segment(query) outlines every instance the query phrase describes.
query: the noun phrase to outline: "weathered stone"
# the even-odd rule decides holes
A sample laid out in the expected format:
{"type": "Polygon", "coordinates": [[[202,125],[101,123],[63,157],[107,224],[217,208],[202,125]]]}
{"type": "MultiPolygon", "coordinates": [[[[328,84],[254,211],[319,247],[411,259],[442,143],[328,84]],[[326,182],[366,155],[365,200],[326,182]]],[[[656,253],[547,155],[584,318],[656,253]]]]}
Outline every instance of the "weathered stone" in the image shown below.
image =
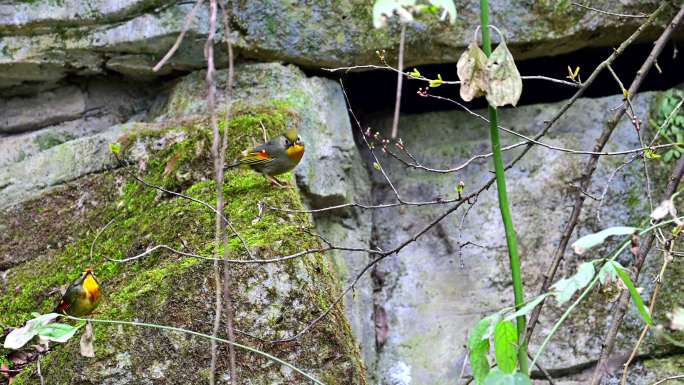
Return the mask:
{"type": "Polygon", "coordinates": [[[136,79],[150,79],[162,75],[166,75],[171,73],[171,68],[167,66],[154,73],[152,69],[157,63],[151,55],[123,55],[121,56],[117,56],[107,61],[106,68],[113,71],[118,72],[128,77],[136,79]]]}
{"type": "MultiPolygon", "coordinates": [[[[0,167],[26,159],[40,152],[70,140],[97,133],[129,120],[140,120],[144,115],[156,97],[159,87],[152,84],[141,86],[137,84],[118,81],[93,80],[79,85],[65,87],[81,96],[79,102],[82,113],[79,117],[43,128],[39,130],[5,136],[0,139],[0,167]]],[[[31,120],[34,112],[34,104],[42,102],[39,98],[14,98],[9,100],[13,101],[18,100],[23,102],[16,107],[16,113],[30,124],[44,124],[45,119],[39,115],[37,121],[31,120]]],[[[39,106],[46,110],[53,110],[57,113],[69,109],[69,105],[64,106],[61,99],[53,98],[49,105],[39,106]]],[[[40,95],[51,94],[48,90],[40,95]]],[[[53,94],[63,92],[53,90],[53,94]]],[[[64,101],[69,103],[69,97],[64,101]]]]}
{"type": "MultiPolygon", "coordinates": [[[[60,144],[0,170],[3,205],[17,197],[18,181],[27,183],[22,187],[40,198],[14,205],[0,223],[10,234],[0,233],[0,240],[9,239],[0,246],[0,266],[8,269],[6,285],[0,285],[0,321],[3,326],[24,321],[32,310],[48,311],[59,283],[67,282],[85,261],[99,271],[108,291],[95,317],[137,320],[211,333],[214,284],[210,261],[166,255],[151,256],[132,264],[109,263],[104,257],[121,257],[157,242],[193,249],[202,254],[211,255],[213,214],[202,206],[146,188],[131,178],[127,171],[138,173],[144,178],[207,201],[216,195],[211,180],[210,135],[206,128],[204,73],[195,73],[179,81],[171,91],[170,100],[159,110],[159,122],[136,128],[134,124],[113,127],[104,132],[60,144]],[[131,160],[139,159],[135,167],[82,177],[84,172],[91,173],[112,166],[108,144],[117,140],[131,160]],[[99,241],[95,255],[90,261],[85,250],[91,243],[91,229],[102,228],[111,217],[118,217],[99,241]],[[52,227],[62,210],[70,211],[63,219],[73,226],[52,227]],[[46,252],[32,242],[42,243],[46,238],[56,244],[46,252]],[[35,254],[14,257],[13,249],[32,249],[35,254]],[[43,187],[60,183],[58,187],[46,191],[43,187]],[[34,229],[32,237],[22,236],[34,229]],[[51,273],[38,273],[39,268],[51,273]]],[[[146,328],[120,328],[95,325],[97,358],[84,361],[77,355],[77,342],[59,346],[42,360],[43,376],[53,384],[144,383],[161,379],[170,384],[205,383],[209,368],[209,340],[146,328]]],[[[267,339],[290,337],[329,306],[338,291],[326,257],[316,253],[281,264],[234,264],[231,268],[236,327],[267,339]]],[[[335,81],[307,77],[295,68],[278,64],[239,65],[235,92],[236,100],[228,152],[233,157],[263,130],[254,117],[278,117],[273,121],[264,120],[271,136],[288,126],[297,126],[303,135],[325,124],[341,125],[324,112],[326,102],[344,105],[335,81]]],[[[272,211],[260,213],[257,202],[264,201],[271,205],[302,209],[296,190],[272,189],[260,175],[246,169],[233,169],[226,174],[226,213],[250,247],[256,258],[268,258],[318,246],[319,239],[300,230],[312,228],[310,216],[272,211]]],[[[341,308],[336,306],[327,318],[292,344],[263,344],[240,334],[238,341],[278,356],[328,384],[361,385],[366,383],[357,345],[341,308]]],[[[300,374],[257,355],[238,349],[239,376],[255,383],[308,383],[300,374]]],[[[219,382],[227,381],[227,353],[223,343],[217,373],[219,382]]],[[[247,258],[241,243],[228,242],[226,249],[230,258],[247,258]]],[[[32,370],[26,370],[17,380],[32,384],[32,370]]],[[[219,86],[225,86],[225,71],[217,72],[219,86]]],[[[356,150],[346,142],[347,150],[356,150]]]]}
{"type": "Polygon", "coordinates": [[[0,100],[0,133],[12,133],[33,130],[66,121],[77,119],[85,113],[86,108],[84,95],[78,87],[64,87],[42,93],[32,98],[17,97],[7,100],[0,100]]]}
{"type": "Polygon", "coordinates": [[[70,141],[50,148],[24,160],[4,167],[0,169],[0,194],[4,197],[0,203],[0,209],[40,195],[47,189],[76,179],[90,173],[103,171],[116,165],[116,161],[110,151],[108,145],[130,130],[131,126],[122,125],[112,127],[101,133],[70,141]]]}
{"type": "MultiPolygon", "coordinates": [[[[358,292],[354,300],[379,306],[386,317],[389,333],[381,349],[372,352],[377,358],[377,382],[396,384],[451,384],[461,371],[468,332],[477,320],[511,304],[513,298],[504,236],[494,187],[482,193],[463,221],[466,207],[461,208],[399,253],[384,260],[376,267],[383,282],[369,298],[358,292]]],[[[515,167],[507,172],[509,194],[520,246],[527,299],[537,290],[571,208],[569,192],[587,157],[536,147],[515,167]]],[[[490,152],[487,126],[480,120],[464,112],[440,112],[403,116],[400,121],[400,135],[409,151],[424,165],[437,168],[454,167],[476,154],[490,152]]],[[[616,225],[639,225],[650,211],[645,195],[641,162],[632,162],[608,183],[609,174],[632,155],[601,158],[590,195],[599,196],[605,187],[609,188],[603,205],[588,199],[575,237],[616,225]],[[601,222],[596,218],[600,208],[601,222]]],[[[598,356],[602,341],[611,322],[610,293],[598,289],[574,313],[559,330],[540,359],[547,370],[561,369],[590,362],[598,356]]],[[[459,173],[443,175],[410,169],[378,151],[383,167],[404,200],[424,201],[440,197],[456,197],[455,189],[460,179],[465,182],[467,194],[492,177],[490,159],[476,161],[459,173]]],[[[622,95],[597,99],[580,99],[542,141],[553,145],[575,149],[592,148],[603,127],[607,112],[621,101],[622,95]]],[[[373,210],[373,245],[387,251],[411,237],[451,205],[373,210]]],[[[533,134],[557,111],[559,104],[525,106],[514,109],[500,109],[499,124],[524,134],[533,134]]],[[[640,147],[633,125],[625,118],[615,131],[606,150],[614,151],[640,147]]],[[[529,348],[534,352],[567,305],[559,306],[550,300],[529,348]]],[[[638,336],[640,322],[632,308],[624,334],[619,338],[619,353],[629,353],[638,336]]],[[[603,256],[610,248],[579,257],[567,251],[558,278],[573,274],[582,261],[603,256]]],[[[373,196],[377,202],[393,202],[396,198],[379,171],[369,166],[375,184],[373,196]]],[[[650,162],[653,187],[661,188],[666,182],[666,169],[658,162],[650,162]]],[[[637,116],[648,116],[649,105],[657,94],[645,93],[633,103],[637,116]]],[[[386,133],[391,125],[391,117],[383,115],[369,120],[370,126],[386,133]]],[[[668,297],[677,293],[674,289],[668,294],[661,293],[659,314],[663,317],[672,302],[668,297]]],[[[656,271],[659,258],[652,258],[647,271],[656,271]]],[[[520,139],[504,134],[504,145],[520,139]]],[[[644,287],[650,287],[650,279],[643,275],[644,287]]],[[[507,151],[505,158],[510,160],[516,151],[507,151]]],[[[646,379],[637,379],[632,384],[647,384],[646,379]]],[[[650,132],[645,121],[641,131],[650,132]]],[[[678,285],[678,278],[667,285],[678,285]]]]}
{"type": "MultiPolygon", "coordinates": [[[[35,4],[11,3],[0,9],[0,31],[6,34],[0,42],[0,87],[18,86],[27,81],[54,81],[73,73],[99,73],[110,62],[125,73],[148,74],[156,59],[160,59],[173,43],[193,5],[159,0],[102,1],[94,4],[78,0],[69,0],[65,4],[55,5],[40,2],[35,4]],[[136,62],[133,69],[126,69],[122,62],[130,62],[130,55],[145,55],[145,60],[136,62]]],[[[377,63],[376,51],[386,49],[391,62],[398,42],[398,32],[390,28],[377,30],[372,27],[372,4],[347,1],[301,5],[285,2],[232,2],[237,46],[242,56],[269,61],[279,60],[309,67],[331,67],[377,63]]],[[[524,2],[516,0],[490,1],[492,23],[504,31],[515,58],[520,59],[561,54],[587,47],[616,46],[635,30],[642,20],[638,18],[620,18],[574,6],[567,2],[524,2]]],[[[435,63],[456,62],[479,22],[477,1],[471,0],[458,3],[457,24],[450,26],[438,22],[434,16],[421,16],[407,31],[406,66],[435,63]]],[[[196,14],[196,20],[176,55],[167,65],[171,69],[190,70],[204,67],[202,48],[207,32],[207,11],[204,7],[196,14]]],[[[660,3],[654,0],[630,0],[611,5],[610,11],[629,14],[649,13],[660,3]]],[[[646,32],[642,39],[653,39],[659,31],[654,27],[646,32]]],[[[225,63],[225,54],[218,61],[225,63]]],[[[595,6],[605,8],[600,2],[595,6]]]]}

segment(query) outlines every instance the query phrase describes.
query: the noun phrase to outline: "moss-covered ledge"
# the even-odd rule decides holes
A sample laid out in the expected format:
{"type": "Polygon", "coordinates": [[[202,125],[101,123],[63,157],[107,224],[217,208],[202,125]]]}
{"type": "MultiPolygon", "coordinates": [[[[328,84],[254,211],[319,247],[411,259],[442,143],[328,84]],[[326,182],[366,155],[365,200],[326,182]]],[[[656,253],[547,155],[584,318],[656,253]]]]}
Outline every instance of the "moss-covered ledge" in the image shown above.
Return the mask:
{"type": "MultiPolygon", "coordinates": [[[[106,291],[95,317],[155,323],[212,333],[214,288],[211,261],[158,252],[132,262],[119,263],[106,260],[134,256],[159,243],[203,255],[211,255],[213,248],[213,214],[206,207],[143,186],[128,174],[135,173],[154,183],[208,202],[215,202],[210,154],[211,136],[203,120],[185,120],[182,125],[164,124],[164,128],[139,128],[118,139],[125,151],[136,152],[138,161],[125,168],[81,178],[10,210],[12,218],[37,218],[23,221],[0,220],[0,225],[8,230],[7,238],[16,240],[7,251],[29,249],[33,252],[12,263],[0,288],[0,328],[21,325],[33,311],[47,312],[57,303],[60,288],[78,276],[83,267],[93,266],[106,291]],[[88,251],[97,231],[114,217],[115,221],[99,237],[92,262],[88,251]]],[[[43,377],[51,384],[205,383],[209,366],[209,342],[195,337],[150,329],[96,325],[95,359],[80,357],[77,339],[56,347],[41,360],[43,377]]],[[[294,335],[326,308],[339,291],[325,255],[312,255],[282,263],[261,265],[234,265],[232,290],[236,304],[236,328],[270,340],[294,335]]],[[[313,228],[309,215],[267,211],[258,217],[258,200],[275,206],[302,207],[297,190],[272,189],[263,177],[244,169],[229,170],[224,190],[227,215],[259,259],[290,253],[317,246],[317,239],[301,230],[313,228]]],[[[293,343],[269,345],[238,334],[239,341],[274,355],[305,370],[327,384],[366,384],[359,352],[342,309],[336,308],[323,322],[293,343]]],[[[272,135],[292,124],[299,125],[308,118],[301,114],[308,101],[300,96],[294,100],[279,98],[235,105],[235,117],[229,125],[229,160],[245,145],[262,137],[262,123],[272,135]]],[[[294,384],[307,383],[301,376],[261,357],[238,351],[238,371],[242,378],[253,384],[294,384]]],[[[241,242],[233,236],[228,244],[230,258],[246,258],[241,242]]],[[[33,367],[27,368],[13,384],[39,383],[33,367]]],[[[227,346],[221,346],[223,354],[219,362],[219,378],[227,383],[227,346]]],[[[0,361],[10,352],[0,350],[0,361]]]]}

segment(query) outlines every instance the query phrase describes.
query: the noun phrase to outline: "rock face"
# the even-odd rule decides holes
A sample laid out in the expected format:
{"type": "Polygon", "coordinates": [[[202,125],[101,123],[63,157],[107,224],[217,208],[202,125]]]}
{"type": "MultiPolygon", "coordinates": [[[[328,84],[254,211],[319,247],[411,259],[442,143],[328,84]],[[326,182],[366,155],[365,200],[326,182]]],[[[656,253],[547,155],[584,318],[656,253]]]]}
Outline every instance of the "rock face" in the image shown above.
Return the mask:
{"type": "MultiPolygon", "coordinates": [[[[355,301],[374,305],[377,347],[371,346],[365,357],[376,357],[367,363],[375,371],[379,384],[452,384],[462,371],[468,332],[477,320],[511,304],[512,294],[505,240],[494,187],[479,196],[465,217],[467,206],[450,215],[440,224],[396,255],[383,260],[376,268],[373,294],[357,293],[355,301]]],[[[528,298],[537,291],[561,230],[572,208],[568,194],[587,157],[536,147],[515,167],[507,173],[509,194],[518,235],[528,298]]],[[[421,164],[435,168],[448,168],[463,163],[472,155],[490,152],[488,129],[482,121],[464,112],[440,112],[402,116],[399,132],[406,146],[421,164]]],[[[650,211],[645,191],[641,161],[632,162],[608,182],[609,174],[632,156],[602,157],[590,195],[600,196],[604,188],[608,189],[602,206],[588,199],[575,237],[616,225],[639,225],[650,211]]],[[[586,383],[581,367],[598,357],[600,345],[611,320],[610,302],[615,294],[607,288],[596,291],[565,323],[541,358],[546,369],[556,374],[571,367],[568,383],[586,383]]],[[[492,177],[490,159],[477,161],[456,174],[438,174],[410,169],[377,150],[384,169],[403,199],[411,201],[431,200],[436,197],[455,198],[457,181],[464,180],[467,194],[492,177]]],[[[590,148],[600,133],[608,110],[621,102],[620,96],[597,99],[582,99],[558,122],[544,141],[553,145],[575,149],[590,148]]],[[[373,210],[372,246],[387,250],[410,238],[450,205],[373,210]]],[[[500,124],[523,134],[534,134],[560,107],[559,103],[500,110],[500,124]]],[[[607,150],[616,151],[640,147],[635,131],[627,119],[615,131],[607,150]]],[[[551,304],[545,311],[530,348],[534,352],[564,309],[551,304]]],[[[644,384],[671,365],[651,360],[639,365],[629,384],[644,384]]],[[[627,326],[621,335],[618,354],[629,353],[638,335],[640,321],[632,308],[627,326]]],[[[572,275],[581,262],[603,256],[611,249],[607,247],[580,258],[568,250],[558,277],[572,275]]],[[[375,202],[395,202],[395,195],[379,171],[369,166],[373,181],[375,202]]],[[[671,291],[664,290],[655,315],[664,322],[670,304],[677,301],[676,282],[668,282],[671,291]]],[[[668,168],[659,162],[649,162],[653,187],[661,188],[666,184],[668,168]]],[[[637,116],[646,117],[656,94],[648,93],[638,98],[635,105],[637,116]]],[[[383,115],[370,119],[369,126],[387,133],[392,117],[383,115]]],[[[656,271],[661,259],[654,253],[648,271],[656,271]]],[[[651,288],[651,280],[642,274],[644,288],[651,288]]],[[[520,140],[507,134],[505,144],[520,140]]],[[[506,158],[511,159],[516,151],[508,151],[506,158]]],[[[681,267],[673,267],[675,276],[681,267]]]]}
{"type": "MultiPolygon", "coordinates": [[[[204,67],[202,48],[208,25],[206,8],[201,9],[178,53],[161,72],[155,74],[150,70],[171,46],[193,4],[163,0],[90,1],[70,0],[57,4],[43,1],[29,2],[11,1],[0,4],[0,87],[18,91],[36,82],[55,83],[70,75],[89,76],[114,71],[137,79],[169,74],[173,70],[187,71],[204,67]]],[[[374,30],[372,26],[372,3],[345,0],[319,3],[265,2],[241,1],[231,2],[236,45],[242,56],[267,61],[280,60],[308,67],[330,67],[377,63],[376,50],[394,50],[398,42],[397,30],[374,30]]],[[[492,23],[502,28],[517,59],[554,55],[590,46],[616,46],[642,22],[637,18],[619,18],[573,6],[569,2],[500,0],[491,2],[492,23]]],[[[457,1],[458,21],[454,26],[443,25],[433,17],[422,17],[408,29],[406,65],[455,62],[478,24],[478,1],[457,1]]],[[[629,14],[649,13],[661,2],[654,0],[627,0],[611,5],[610,11],[629,14]]],[[[595,2],[596,7],[606,7],[602,2],[595,2]]],[[[644,37],[654,37],[655,29],[644,37]]]]}
{"type": "MultiPolygon", "coordinates": [[[[0,280],[0,326],[21,325],[33,311],[48,312],[55,306],[60,286],[73,280],[84,266],[92,266],[105,286],[105,297],[94,318],[132,320],[183,328],[210,334],[213,321],[214,280],[211,261],[157,253],[131,263],[112,262],[135,255],[154,245],[164,244],[205,256],[213,256],[213,214],[204,207],[145,187],[130,176],[132,172],[149,182],[210,202],[215,193],[210,156],[211,136],[206,122],[204,73],[195,73],[174,84],[166,101],[148,110],[147,123],[131,122],[48,148],[2,169],[12,182],[4,187],[0,228],[0,280]],[[123,169],[107,170],[118,165],[110,153],[109,144],[119,142],[122,156],[134,164],[123,169]],[[96,229],[102,229],[110,219],[116,219],[100,237],[91,258],[89,251],[96,229]]],[[[95,323],[95,359],[80,358],[76,338],[42,358],[42,375],[52,384],[149,383],[161,380],[169,384],[206,383],[209,365],[209,340],[150,328],[118,327],[95,323]]],[[[324,255],[313,254],[282,263],[230,265],[236,327],[268,341],[291,337],[329,307],[338,292],[330,263],[324,255]]],[[[344,107],[338,84],[329,80],[305,77],[298,69],[275,63],[238,66],[233,117],[227,128],[231,132],[227,157],[232,160],[254,138],[261,138],[263,125],[271,136],[289,127],[297,127],[305,138],[320,127],[340,128],[340,120],[326,113],[322,101],[344,107]]],[[[256,258],[265,259],[318,247],[318,239],[302,230],[312,230],[311,216],[272,211],[260,213],[258,202],[300,211],[303,207],[295,190],[272,189],[261,176],[243,168],[227,172],[225,189],[226,213],[256,258]]],[[[328,317],[293,343],[269,344],[239,334],[238,341],[283,359],[328,384],[366,384],[363,363],[342,308],[336,306],[328,317]]],[[[299,374],[262,356],[238,349],[238,375],[255,383],[310,383],[299,374]]],[[[231,236],[225,247],[229,259],[247,258],[243,244],[231,236]]],[[[217,370],[219,383],[227,383],[227,348],[223,344],[217,370]]],[[[39,383],[33,370],[24,370],[15,383],[39,383]]],[[[218,72],[218,83],[225,85],[225,73],[218,72]]],[[[1,362],[11,353],[0,349],[1,362]]],[[[356,150],[346,142],[347,151],[356,150]]]]}

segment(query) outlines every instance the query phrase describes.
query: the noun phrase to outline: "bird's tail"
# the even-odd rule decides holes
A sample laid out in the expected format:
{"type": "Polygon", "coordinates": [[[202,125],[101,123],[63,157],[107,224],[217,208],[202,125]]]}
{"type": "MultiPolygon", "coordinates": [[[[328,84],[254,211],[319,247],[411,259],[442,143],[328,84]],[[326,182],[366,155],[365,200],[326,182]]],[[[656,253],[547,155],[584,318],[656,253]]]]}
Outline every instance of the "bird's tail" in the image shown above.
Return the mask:
{"type": "Polygon", "coordinates": [[[224,169],[228,169],[237,167],[241,165],[242,164],[239,160],[235,160],[233,163],[229,164],[227,164],[224,168],[224,169]]]}

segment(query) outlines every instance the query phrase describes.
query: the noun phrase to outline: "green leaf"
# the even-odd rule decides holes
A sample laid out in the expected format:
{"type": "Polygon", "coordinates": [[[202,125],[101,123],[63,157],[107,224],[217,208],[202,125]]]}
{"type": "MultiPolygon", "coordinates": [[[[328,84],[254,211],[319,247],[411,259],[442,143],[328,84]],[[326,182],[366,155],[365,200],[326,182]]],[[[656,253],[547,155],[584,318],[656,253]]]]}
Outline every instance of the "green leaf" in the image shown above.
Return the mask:
{"type": "Polygon", "coordinates": [[[489,350],[489,340],[486,336],[488,330],[492,322],[491,315],[479,321],[475,326],[470,334],[468,341],[469,359],[476,385],[482,385],[485,378],[490,369],[487,357],[489,350]]]}
{"type": "Polygon", "coordinates": [[[59,323],[52,323],[44,326],[39,329],[37,334],[41,337],[56,342],[63,343],[69,340],[76,332],[77,328],[70,325],[59,323]]]}
{"type": "Polygon", "coordinates": [[[517,330],[515,325],[510,321],[501,321],[495,326],[494,339],[495,355],[498,368],[505,373],[513,373],[517,366],[517,330]]]}
{"type": "Polygon", "coordinates": [[[607,263],[603,265],[603,266],[600,270],[598,276],[600,284],[604,284],[608,281],[613,281],[617,279],[618,277],[617,272],[614,267],[615,266],[611,263],[607,263]]]}
{"type": "Polygon", "coordinates": [[[421,74],[415,67],[412,72],[409,75],[410,77],[415,78],[421,78],[421,74]]]}
{"type": "Polygon", "coordinates": [[[652,326],[653,324],[650,314],[644,303],[642,298],[631,279],[622,266],[618,263],[614,261],[610,261],[614,268],[618,276],[623,282],[627,287],[629,291],[633,301],[639,313],[643,319],[647,324],[652,326]]]}
{"type": "Polygon", "coordinates": [[[484,382],[484,385],[532,385],[530,378],[525,374],[520,372],[512,373],[504,373],[497,369],[493,369],[487,376],[484,382]]]}
{"type": "Polygon", "coordinates": [[[663,159],[664,162],[670,162],[673,158],[674,154],[674,150],[670,149],[672,150],[667,151],[664,156],[663,159]]]}
{"type": "Polygon", "coordinates": [[[374,168],[379,171],[383,168],[382,167],[378,162],[374,162],[373,165],[374,168]]]}
{"type": "Polygon", "coordinates": [[[586,262],[581,264],[576,274],[570,277],[562,279],[553,284],[550,288],[554,290],[553,294],[556,298],[559,304],[562,304],[568,301],[574,295],[576,291],[583,289],[593,278],[595,271],[594,266],[592,262],[586,262]]]}
{"type": "Polygon", "coordinates": [[[619,235],[629,235],[634,233],[639,228],[622,226],[618,226],[605,229],[597,233],[586,235],[575,241],[572,245],[573,250],[580,255],[584,254],[588,250],[603,243],[608,237],[619,235]]]}
{"type": "Polygon", "coordinates": [[[117,142],[113,143],[111,143],[109,144],[109,148],[112,154],[119,155],[121,151],[121,144],[117,142]]]}
{"type": "Polygon", "coordinates": [[[661,155],[660,155],[656,152],[650,149],[646,149],[645,151],[644,149],[644,156],[648,159],[657,160],[661,159],[661,155]]]}
{"type": "Polygon", "coordinates": [[[456,8],[453,0],[428,0],[434,6],[440,7],[442,9],[448,14],[450,24],[455,24],[457,15],[456,8]]]}
{"type": "Polygon", "coordinates": [[[443,80],[442,79],[441,74],[439,74],[437,75],[438,79],[430,80],[429,83],[429,87],[435,88],[440,86],[443,84],[443,80]]]}
{"type": "Polygon", "coordinates": [[[510,314],[505,317],[506,320],[511,320],[516,318],[520,316],[524,316],[528,314],[537,306],[548,296],[552,295],[552,293],[545,293],[537,297],[530,301],[515,312],[510,314]]]}
{"type": "Polygon", "coordinates": [[[40,329],[51,321],[59,316],[59,314],[53,313],[43,315],[39,315],[35,318],[28,321],[26,323],[23,327],[15,329],[8,334],[3,345],[7,349],[19,349],[27,343],[36,335],[37,335],[40,329]]]}
{"type": "Polygon", "coordinates": [[[455,190],[458,194],[462,194],[464,192],[465,184],[463,181],[460,181],[457,185],[455,189],[455,190]]]}

